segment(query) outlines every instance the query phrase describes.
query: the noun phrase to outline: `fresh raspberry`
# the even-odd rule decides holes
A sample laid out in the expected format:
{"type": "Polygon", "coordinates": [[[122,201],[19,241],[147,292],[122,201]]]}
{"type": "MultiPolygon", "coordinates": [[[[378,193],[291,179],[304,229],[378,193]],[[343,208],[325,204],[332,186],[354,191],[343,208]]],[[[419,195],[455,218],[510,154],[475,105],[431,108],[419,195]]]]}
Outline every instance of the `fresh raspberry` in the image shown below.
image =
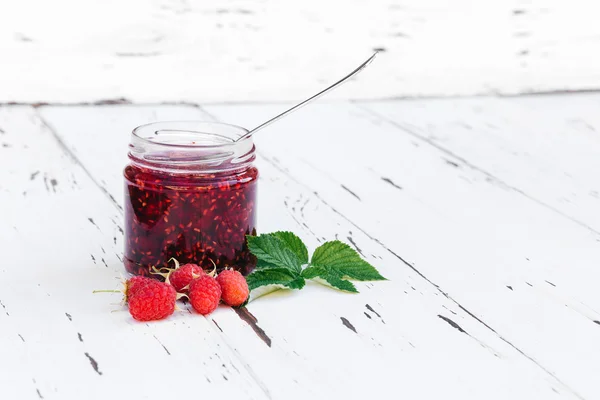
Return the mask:
{"type": "Polygon", "coordinates": [[[129,297],[133,295],[137,290],[140,287],[149,282],[154,280],[150,278],[141,276],[135,276],[125,281],[125,287],[124,291],[125,301],[127,302],[129,297]]]}
{"type": "Polygon", "coordinates": [[[248,285],[243,275],[239,271],[227,269],[221,272],[216,279],[220,286],[222,293],[221,298],[223,302],[231,306],[236,307],[242,305],[248,299],[249,293],[248,285]]]}
{"type": "Polygon", "coordinates": [[[185,264],[174,270],[169,273],[168,279],[171,284],[177,292],[187,292],[187,289],[183,289],[190,284],[193,279],[201,276],[205,274],[202,268],[195,264],[185,264]]]}
{"type": "Polygon", "coordinates": [[[144,321],[159,320],[167,317],[174,312],[177,293],[173,287],[169,284],[150,279],[146,281],[136,280],[133,285],[133,289],[129,287],[127,300],[129,305],[129,311],[133,318],[139,321],[144,321]]]}
{"type": "Polygon", "coordinates": [[[218,306],[221,295],[221,289],[215,278],[205,274],[202,276],[193,280],[190,284],[188,295],[192,306],[197,312],[203,315],[207,315],[214,311],[218,306]]]}

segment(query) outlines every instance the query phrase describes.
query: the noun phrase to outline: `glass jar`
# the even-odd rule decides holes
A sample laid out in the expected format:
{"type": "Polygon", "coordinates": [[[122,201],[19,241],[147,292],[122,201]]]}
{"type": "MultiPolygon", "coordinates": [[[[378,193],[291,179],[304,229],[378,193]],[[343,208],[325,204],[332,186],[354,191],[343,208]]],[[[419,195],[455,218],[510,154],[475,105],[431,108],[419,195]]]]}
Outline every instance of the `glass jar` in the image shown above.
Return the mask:
{"type": "Polygon", "coordinates": [[[226,124],[207,122],[161,122],[140,126],[132,131],[129,155],[131,161],[124,170],[125,182],[125,247],[124,262],[126,270],[132,274],[149,276],[152,267],[165,267],[173,257],[182,264],[195,263],[208,270],[212,270],[214,261],[219,271],[229,266],[247,275],[254,267],[256,260],[247,247],[246,234],[256,235],[256,205],[258,170],[253,164],[255,157],[255,149],[252,138],[234,141],[247,132],[244,128],[226,124]]]}

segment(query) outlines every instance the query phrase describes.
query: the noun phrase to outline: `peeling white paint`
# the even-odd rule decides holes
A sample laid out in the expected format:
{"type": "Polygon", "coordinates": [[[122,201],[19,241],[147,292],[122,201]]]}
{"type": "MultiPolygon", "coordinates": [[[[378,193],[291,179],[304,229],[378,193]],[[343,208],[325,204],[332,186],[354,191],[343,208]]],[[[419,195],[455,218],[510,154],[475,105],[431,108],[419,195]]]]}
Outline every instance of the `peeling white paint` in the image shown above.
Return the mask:
{"type": "Polygon", "coordinates": [[[600,27],[596,22],[600,9],[600,3],[594,0],[470,1],[415,0],[331,1],[312,0],[298,1],[284,0],[197,2],[186,0],[126,1],[21,0],[0,3],[0,102],[90,102],[106,99],[125,98],[134,102],[229,102],[299,100],[345,74],[377,48],[385,49],[376,62],[354,82],[329,95],[329,99],[341,98],[368,99],[399,96],[439,96],[594,89],[600,89],[600,27]]]}

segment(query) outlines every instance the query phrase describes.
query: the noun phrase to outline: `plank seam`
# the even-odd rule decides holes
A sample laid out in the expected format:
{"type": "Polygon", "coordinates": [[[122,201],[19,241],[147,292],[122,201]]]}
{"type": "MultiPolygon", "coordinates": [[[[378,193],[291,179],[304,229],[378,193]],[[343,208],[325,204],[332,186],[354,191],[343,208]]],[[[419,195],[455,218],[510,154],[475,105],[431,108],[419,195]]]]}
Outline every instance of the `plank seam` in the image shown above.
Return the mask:
{"type": "MultiPolygon", "coordinates": [[[[486,92],[459,95],[455,94],[444,95],[440,94],[425,95],[385,96],[371,98],[357,99],[356,101],[363,103],[374,103],[383,101],[416,100],[459,99],[486,98],[515,98],[545,96],[565,96],[583,94],[593,94],[600,93],[600,87],[592,86],[576,89],[534,90],[530,91],[526,90],[522,90],[517,92],[504,92],[495,90],[486,92]]],[[[174,100],[159,102],[135,102],[126,98],[100,98],[96,100],[67,102],[53,101],[0,101],[0,107],[9,106],[30,106],[34,107],[53,106],[103,106],[118,105],[149,106],[172,105],[180,105],[197,106],[196,102],[183,100],[174,100]]],[[[230,101],[226,100],[220,101],[213,101],[201,102],[205,106],[264,105],[281,104],[290,105],[294,102],[290,100],[280,100],[273,98],[274,99],[247,101],[230,101]]],[[[321,102],[328,103],[346,103],[347,100],[340,99],[336,100],[321,100],[321,102]]]]}
{"type": "MultiPolygon", "coordinates": [[[[123,213],[123,209],[105,187],[99,183],[76,155],[66,144],[51,124],[46,121],[36,109],[35,113],[43,125],[51,134],[57,142],[65,154],[77,165],[82,168],[85,173],[91,180],[106,196],[122,215],[123,213]]],[[[223,342],[229,349],[231,351],[231,355],[237,359],[248,373],[249,376],[268,399],[272,399],[272,396],[267,386],[258,376],[253,370],[252,368],[227,340],[225,335],[222,331],[217,333],[223,342]]],[[[166,352],[170,354],[164,345],[159,341],[166,352]]],[[[199,106],[194,105],[199,111],[204,112],[199,106]]],[[[207,116],[214,118],[210,114],[206,113],[207,116]]],[[[213,327],[212,331],[216,331],[216,327],[213,327]]],[[[97,371],[100,375],[102,373],[97,371]]]]}
{"type": "Polygon", "coordinates": [[[378,239],[367,232],[347,217],[326,201],[315,191],[297,179],[275,162],[268,157],[263,153],[259,153],[263,159],[283,174],[296,183],[313,193],[316,198],[338,215],[388,252],[398,259],[433,287],[446,298],[458,306],[463,311],[477,322],[482,325],[493,333],[502,341],[519,353],[551,377],[573,395],[582,400],[586,400],[581,395],[565,383],[537,361],[500,334],[493,328],[462,305],[450,295],[439,287],[440,286],[427,277],[410,263],[388,247],[378,239]]]}
{"type": "Polygon", "coordinates": [[[65,154],[77,165],[82,168],[85,173],[90,179],[103,193],[111,202],[117,209],[122,216],[123,214],[123,209],[116,200],[109,192],[106,188],[95,179],[91,173],[72,150],[66,144],[51,124],[45,120],[39,112],[35,110],[36,115],[43,125],[51,134],[65,154]]]}
{"type": "Polygon", "coordinates": [[[459,155],[431,140],[421,135],[414,130],[387,117],[375,111],[363,104],[356,102],[351,103],[358,108],[367,112],[371,115],[380,119],[400,130],[404,133],[409,135],[435,148],[443,153],[452,157],[458,160],[466,166],[480,173],[511,190],[523,196],[529,200],[596,234],[600,236],[600,232],[583,222],[528,194],[521,189],[511,185],[505,181],[499,178],[487,171],[473,164],[459,155]]]}

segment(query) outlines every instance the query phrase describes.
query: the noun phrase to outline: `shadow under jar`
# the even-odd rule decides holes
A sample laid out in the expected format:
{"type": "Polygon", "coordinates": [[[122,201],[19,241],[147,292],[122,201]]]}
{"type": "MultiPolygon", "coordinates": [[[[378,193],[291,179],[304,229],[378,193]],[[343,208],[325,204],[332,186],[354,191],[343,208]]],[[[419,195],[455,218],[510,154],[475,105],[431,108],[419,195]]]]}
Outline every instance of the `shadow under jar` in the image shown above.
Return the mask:
{"type": "Polygon", "coordinates": [[[219,123],[182,121],[178,122],[161,122],[140,126],[132,132],[129,155],[130,163],[124,170],[125,182],[125,252],[124,262],[126,270],[132,274],[150,276],[151,267],[165,267],[173,257],[182,264],[195,263],[207,270],[212,270],[214,261],[218,271],[230,266],[246,275],[253,270],[257,259],[248,251],[246,234],[256,235],[256,206],[258,170],[253,164],[255,157],[255,148],[251,137],[235,142],[248,131],[240,127],[219,123]]]}

